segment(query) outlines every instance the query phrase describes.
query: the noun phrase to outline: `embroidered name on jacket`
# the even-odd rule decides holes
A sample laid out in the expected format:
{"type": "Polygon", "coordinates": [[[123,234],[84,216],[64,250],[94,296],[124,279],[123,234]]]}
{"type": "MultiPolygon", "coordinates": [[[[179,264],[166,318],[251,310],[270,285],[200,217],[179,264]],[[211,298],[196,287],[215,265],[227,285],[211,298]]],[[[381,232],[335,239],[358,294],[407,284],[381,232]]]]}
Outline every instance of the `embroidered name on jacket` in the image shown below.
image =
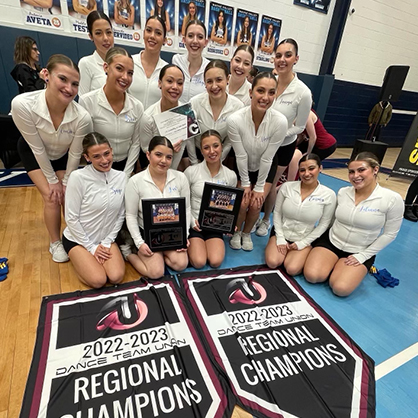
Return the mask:
{"type": "Polygon", "coordinates": [[[364,206],[361,206],[359,210],[359,212],[363,212],[374,213],[380,212],[380,209],[378,208],[372,208],[364,206]]]}
{"type": "Polygon", "coordinates": [[[117,194],[120,195],[122,194],[122,189],[117,189],[111,188],[112,191],[116,196],[117,194]]]}

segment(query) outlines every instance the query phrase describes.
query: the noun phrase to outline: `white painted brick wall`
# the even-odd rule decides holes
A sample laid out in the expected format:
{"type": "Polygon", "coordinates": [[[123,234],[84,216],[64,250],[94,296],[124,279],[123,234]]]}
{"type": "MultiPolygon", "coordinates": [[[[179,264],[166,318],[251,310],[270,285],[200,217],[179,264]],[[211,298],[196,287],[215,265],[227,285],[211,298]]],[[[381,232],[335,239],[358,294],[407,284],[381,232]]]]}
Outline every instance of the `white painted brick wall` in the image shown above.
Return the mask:
{"type": "MultiPolygon", "coordinates": [[[[313,74],[318,74],[331,19],[333,11],[335,0],[332,1],[328,14],[319,13],[299,6],[293,5],[293,0],[265,0],[260,2],[256,0],[250,0],[234,1],[232,0],[225,3],[236,8],[241,8],[260,13],[260,19],[262,14],[282,19],[282,27],[280,38],[290,37],[296,39],[299,44],[300,49],[299,53],[300,57],[296,70],[304,73],[313,74]]],[[[75,35],[69,31],[70,25],[68,20],[64,15],[62,20],[64,24],[65,32],[61,32],[27,26],[23,24],[20,4],[20,0],[0,0],[0,25],[18,28],[44,31],[51,33],[55,33],[59,36],[76,36],[83,37],[83,35],[75,35]]],[[[61,1],[62,10],[67,12],[66,1],[61,1]]],[[[130,45],[135,44],[118,41],[118,43],[130,45]]]]}
{"type": "Polygon", "coordinates": [[[404,90],[418,92],[418,0],[352,0],[351,8],[355,8],[355,12],[348,17],[334,71],[336,79],[378,86],[382,84],[386,68],[391,65],[407,65],[411,67],[404,86],[404,90]]]}

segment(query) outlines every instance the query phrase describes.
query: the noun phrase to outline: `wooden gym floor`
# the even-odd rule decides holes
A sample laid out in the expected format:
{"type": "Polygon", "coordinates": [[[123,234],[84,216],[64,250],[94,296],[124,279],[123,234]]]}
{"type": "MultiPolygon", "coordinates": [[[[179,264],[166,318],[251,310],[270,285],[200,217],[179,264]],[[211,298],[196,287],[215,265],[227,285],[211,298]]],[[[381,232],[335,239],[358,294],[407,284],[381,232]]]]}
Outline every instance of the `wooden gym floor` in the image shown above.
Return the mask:
{"type": "MultiPolygon", "coordinates": [[[[87,288],[77,278],[71,263],[58,264],[53,262],[48,251],[49,243],[47,232],[43,222],[42,199],[35,187],[22,187],[18,188],[0,188],[0,257],[7,257],[9,261],[9,276],[0,286],[0,418],[18,418],[35,341],[40,304],[43,296],[87,288]]],[[[328,293],[323,297],[323,287],[317,287],[311,294],[311,287],[306,285],[305,290],[313,296],[321,306],[337,320],[342,322],[347,332],[364,348],[361,342],[352,335],[352,330],[347,328],[348,320],[346,310],[359,296],[345,300],[337,298],[328,293]],[[328,301],[330,306],[324,306],[328,301]],[[334,312],[335,305],[339,305],[334,312]]],[[[404,197],[411,180],[395,178],[387,179],[387,175],[379,174],[379,181],[381,185],[397,191],[404,197]]],[[[418,414],[418,394],[407,407],[411,414],[381,414],[377,417],[417,418],[418,414]]],[[[398,148],[388,150],[382,166],[390,168],[393,166],[399,152],[398,148]]],[[[323,170],[326,174],[343,180],[347,180],[347,169],[323,170]]],[[[126,269],[125,282],[136,280],[139,276],[128,263],[126,269]]],[[[351,149],[338,149],[331,158],[350,158],[351,149]]],[[[250,416],[236,408],[234,418],[250,416]]],[[[388,298],[388,305],[392,294],[390,289],[381,296],[388,298]]],[[[418,268],[415,253],[413,259],[415,273],[418,268]]],[[[417,341],[416,328],[409,331],[415,334],[411,341],[417,341]]],[[[416,308],[411,310],[411,315],[417,315],[416,308]]],[[[407,379],[408,374],[403,374],[400,379],[407,379]]],[[[259,259],[255,259],[253,264],[260,264],[259,259]]],[[[409,238],[416,240],[415,235],[411,234],[409,238]]],[[[392,309],[403,309],[393,305],[392,309]]],[[[392,409],[385,405],[385,410],[392,409]]],[[[416,301],[416,292],[413,296],[416,301]]]]}

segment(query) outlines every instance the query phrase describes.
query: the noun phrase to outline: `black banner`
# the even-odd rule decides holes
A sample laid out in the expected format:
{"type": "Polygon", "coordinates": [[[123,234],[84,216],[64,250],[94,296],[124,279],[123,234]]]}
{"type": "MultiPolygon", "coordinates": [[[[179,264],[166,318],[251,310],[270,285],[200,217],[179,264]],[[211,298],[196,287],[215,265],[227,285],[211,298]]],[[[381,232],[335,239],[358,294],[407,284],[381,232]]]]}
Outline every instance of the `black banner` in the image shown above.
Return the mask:
{"type": "Polygon", "coordinates": [[[414,119],[409,130],[400,153],[396,162],[392,170],[392,174],[394,174],[409,177],[414,177],[418,176],[418,113],[414,119]]]}
{"type": "Polygon", "coordinates": [[[266,271],[255,266],[251,271],[243,268],[214,275],[181,275],[180,279],[193,309],[193,314],[200,325],[208,344],[222,370],[226,372],[237,398],[237,402],[258,417],[313,418],[371,418],[375,416],[375,396],[374,363],[302,289],[290,278],[277,271],[266,271]]]}
{"type": "Polygon", "coordinates": [[[41,309],[36,345],[21,412],[20,418],[143,418],[160,417],[175,418],[230,417],[234,403],[223,379],[215,370],[199,339],[172,280],[167,280],[150,284],[132,283],[113,288],[59,295],[44,298],[41,309]]]}

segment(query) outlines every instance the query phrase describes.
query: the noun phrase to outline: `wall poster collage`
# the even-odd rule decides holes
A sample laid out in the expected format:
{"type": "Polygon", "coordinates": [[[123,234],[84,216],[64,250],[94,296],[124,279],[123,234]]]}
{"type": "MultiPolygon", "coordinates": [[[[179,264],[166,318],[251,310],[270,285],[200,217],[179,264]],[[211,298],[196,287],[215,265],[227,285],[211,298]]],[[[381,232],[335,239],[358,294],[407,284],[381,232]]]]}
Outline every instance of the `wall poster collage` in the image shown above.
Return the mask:
{"type": "Polygon", "coordinates": [[[106,13],[110,18],[114,30],[115,44],[120,40],[127,41],[142,46],[144,26],[147,18],[155,14],[162,18],[165,23],[167,32],[167,40],[163,49],[172,52],[181,51],[185,49],[183,38],[188,21],[198,18],[206,24],[208,43],[206,52],[209,57],[230,58],[237,47],[244,44],[252,45],[257,52],[255,63],[269,66],[273,64],[274,51],[279,39],[282,23],[281,19],[264,15],[260,15],[254,11],[246,10],[228,5],[222,2],[215,2],[203,0],[14,0],[20,3],[24,25],[34,26],[80,34],[88,35],[86,19],[90,12],[96,10],[106,13]],[[68,28],[65,21],[69,22],[68,28]]]}

